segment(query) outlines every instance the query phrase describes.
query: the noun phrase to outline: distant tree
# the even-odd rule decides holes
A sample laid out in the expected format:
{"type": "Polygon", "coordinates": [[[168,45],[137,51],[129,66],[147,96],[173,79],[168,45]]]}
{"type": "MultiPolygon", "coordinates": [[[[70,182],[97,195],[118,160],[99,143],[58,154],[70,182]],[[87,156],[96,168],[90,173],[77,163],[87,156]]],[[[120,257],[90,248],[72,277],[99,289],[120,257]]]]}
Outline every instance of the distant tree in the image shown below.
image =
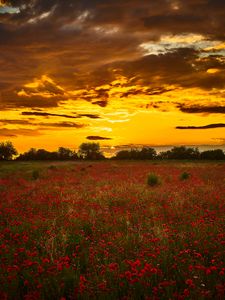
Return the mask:
{"type": "Polygon", "coordinates": [[[57,152],[50,152],[44,149],[40,149],[36,150],[35,148],[31,148],[31,149],[26,152],[25,152],[18,157],[17,160],[29,161],[30,160],[56,160],[58,159],[58,155],[57,152]]]}
{"type": "Polygon", "coordinates": [[[78,158],[76,152],[64,147],[59,147],[58,151],[57,152],[55,151],[51,152],[44,149],[38,149],[32,148],[26,152],[25,152],[18,157],[17,159],[20,160],[64,160],[70,160],[78,158]]]}
{"type": "Polygon", "coordinates": [[[188,159],[198,159],[200,154],[198,148],[189,148],[184,146],[181,146],[177,147],[173,147],[172,149],[165,152],[161,152],[159,156],[160,158],[167,159],[181,159],[179,160],[188,159]]]}
{"type": "Polygon", "coordinates": [[[77,156],[76,152],[71,150],[72,149],[61,147],[59,147],[58,150],[58,159],[63,160],[67,160],[76,159],[77,157],[77,156]]]}
{"type": "Polygon", "coordinates": [[[78,154],[81,158],[85,159],[89,159],[93,160],[98,159],[103,159],[104,157],[100,150],[100,146],[99,143],[82,143],[79,148],[78,154]]]}
{"type": "Polygon", "coordinates": [[[157,155],[157,154],[154,148],[144,147],[143,147],[140,152],[140,159],[155,159],[157,155]]]}
{"type": "Polygon", "coordinates": [[[120,150],[122,151],[118,151],[116,154],[115,159],[130,159],[130,151],[126,150],[120,150]]]}
{"type": "Polygon", "coordinates": [[[38,149],[36,153],[36,159],[39,160],[53,160],[57,159],[57,153],[55,152],[50,152],[44,149],[38,149]]]}
{"type": "Polygon", "coordinates": [[[204,151],[200,153],[200,157],[201,159],[216,160],[223,160],[225,159],[225,155],[223,151],[220,149],[216,149],[214,150],[210,150],[204,151]]]}
{"type": "Polygon", "coordinates": [[[31,148],[31,149],[26,152],[25,151],[22,155],[21,153],[17,159],[18,160],[36,160],[36,158],[37,150],[35,148],[31,148]]]}
{"type": "Polygon", "coordinates": [[[0,160],[10,160],[14,157],[13,156],[18,154],[17,150],[16,149],[13,145],[12,142],[8,141],[4,142],[1,142],[0,145],[0,160]]]}
{"type": "Polygon", "coordinates": [[[118,152],[117,153],[115,159],[130,159],[139,160],[152,159],[156,158],[157,155],[155,149],[147,147],[144,147],[140,150],[136,149],[126,150],[122,150],[118,152]]]}
{"type": "Polygon", "coordinates": [[[164,151],[160,152],[157,156],[157,159],[168,159],[168,158],[170,154],[170,150],[166,151],[164,151]]]}

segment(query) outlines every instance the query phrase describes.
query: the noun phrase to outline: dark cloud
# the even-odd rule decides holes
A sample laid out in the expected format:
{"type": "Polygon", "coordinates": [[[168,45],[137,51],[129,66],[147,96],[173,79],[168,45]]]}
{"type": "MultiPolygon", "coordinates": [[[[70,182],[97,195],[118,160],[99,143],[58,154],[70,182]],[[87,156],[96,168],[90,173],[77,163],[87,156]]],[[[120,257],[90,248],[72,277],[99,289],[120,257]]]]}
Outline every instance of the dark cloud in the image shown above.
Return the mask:
{"type": "Polygon", "coordinates": [[[78,114],[79,117],[85,117],[93,119],[98,119],[101,117],[99,115],[95,114],[78,114]]]}
{"type": "Polygon", "coordinates": [[[20,114],[28,116],[38,116],[49,117],[53,116],[57,117],[70,118],[75,119],[79,117],[65,114],[58,114],[43,112],[23,112],[20,114]]]}
{"type": "Polygon", "coordinates": [[[41,1],[43,0],[31,1],[4,1],[7,3],[20,8],[21,12],[15,15],[7,17],[10,21],[19,24],[26,24],[27,21],[37,18],[40,23],[51,25],[54,19],[55,26],[59,28],[64,24],[69,25],[64,27],[67,30],[76,30],[78,33],[81,29],[80,27],[74,28],[70,25],[83,13],[88,11],[89,13],[84,20],[80,17],[83,22],[82,27],[89,28],[94,26],[121,25],[128,32],[143,30],[146,28],[176,32],[191,32],[195,31],[207,33],[216,31],[222,32],[224,21],[223,19],[225,7],[223,0],[194,0],[186,1],[150,0],[131,0],[123,0],[122,2],[118,0],[108,0],[107,2],[95,0],[83,0],[77,1],[71,0],[41,1]],[[50,13],[48,18],[39,18],[44,13],[50,13]]]}
{"type": "Polygon", "coordinates": [[[4,119],[0,119],[0,123],[4,125],[20,125],[37,126],[41,128],[38,129],[43,129],[40,127],[54,127],[73,128],[82,128],[88,126],[87,124],[84,124],[72,122],[37,122],[33,120],[35,119],[29,120],[18,120],[4,119]]]}
{"type": "MultiPolygon", "coordinates": [[[[190,1],[181,1],[177,2],[177,9],[167,10],[167,13],[161,13],[152,14],[144,18],[144,24],[148,29],[162,31],[166,32],[170,32],[174,34],[188,32],[194,32],[207,35],[221,36],[220,35],[224,36],[224,26],[225,6],[224,1],[216,1],[210,0],[208,1],[194,0],[190,1]]],[[[175,1],[166,1],[169,3],[176,5],[175,1]]]]}
{"type": "Polygon", "coordinates": [[[96,101],[92,102],[92,104],[96,104],[102,107],[106,107],[108,103],[108,102],[104,100],[99,100],[101,101],[96,101]]]}
{"type": "Polygon", "coordinates": [[[87,136],[86,139],[91,140],[111,140],[112,138],[107,137],[95,136],[87,136]]]}
{"type": "MultiPolygon", "coordinates": [[[[143,57],[143,50],[140,45],[147,42],[159,42],[162,36],[168,34],[198,33],[205,37],[206,41],[219,40],[225,42],[225,5],[223,0],[192,0],[188,1],[150,0],[120,0],[101,1],[97,0],[61,0],[37,1],[12,0],[3,2],[8,5],[19,9],[19,14],[0,13],[0,62],[1,66],[0,75],[0,109],[27,108],[41,108],[58,107],[69,99],[76,100],[75,96],[66,92],[85,89],[80,98],[104,108],[109,102],[110,88],[100,88],[101,85],[108,84],[116,79],[115,68],[130,80],[129,84],[150,87],[145,93],[150,96],[159,95],[167,91],[160,87],[167,84],[190,88],[197,87],[207,90],[215,88],[220,89],[225,88],[225,64],[220,55],[209,56],[208,52],[194,48],[193,43],[189,48],[177,49],[175,44],[173,51],[156,55],[147,55],[143,57]],[[46,80],[37,87],[30,88],[24,86],[35,78],[40,78],[44,74],[49,76],[53,81],[46,80]],[[207,74],[207,68],[218,68],[222,71],[215,74],[207,74]],[[199,59],[202,53],[207,56],[209,60],[199,59]],[[22,88],[25,92],[18,95],[22,88]]],[[[134,89],[120,94],[118,98],[126,97],[143,93],[142,89],[134,89]]]]}
{"type": "MultiPolygon", "coordinates": [[[[150,85],[149,89],[145,93],[151,95],[155,95],[168,91],[163,89],[159,85],[165,84],[176,85],[185,88],[189,88],[198,87],[207,90],[211,90],[212,88],[216,88],[220,89],[225,87],[225,72],[220,72],[213,74],[206,73],[209,66],[213,66],[213,62],[210,65],[210,61],[214,62],[214,58],[208,58],[208,60],[199,60],[199,53],[197,50],[190,48],[181,48],[169,53],[157,55],[147,55],[137,60],[133,60],[132,62],[124,62],[114,63],[114,67],[122,70],[121,73],[128,78],[134,78],[132,83],[141,83],[141,85],[150,85]]],[[[217,62],[217,66],[220,66],[221,70],[225,70],[225,64],[222,62],[217,62]]],[[[133,93],[140,92],[135,90],[134,89],[133,93]]]]}
{"type": "Polygon", "coordinates": [[[56,127],[61,128],[59,127],[66,128],[83,128],[88,126],[87,124],[83,124],[71,122],[61,122],[49,123],[41,122],[39,123],[34,124],[36,125],[46,127],[52,127],[52,128],[56,127]]]}
{"type": "Polygon", "coordinates": [[[125,98],[130,96],[143,94],[144,95],[152,95],[150,96],[156,95],[160,95],[165,93],[168,92],[175,90],[176,89],[169,89],[158,87],[154,87],[156,88],[141,89],[143,88],[134,88],[132,89],[127,92],[121,94],[120,97],[121,98],[125,98]]]}
{"type": "Polygon", "coordinates": [[[10,124],[17,125],[28,125],[33,124],[28,120],[18,120],[4,119],[0,119],[0,123],[4,125],[8,125],[8,124],[12,125],[10,124]]]}
{"type": "MultiPolygon", "coordinates": [[[[106,89],[97,87],[93,90],[94,89],[86,89],[86,91],[82,93],[80,97],[85,100],[92,103],[92,104],[96,104],[103,107],[105,103],[107,106],[109,95],[108,93],[109,89],[109,88],[106,89]],[[104,103],[103,106],[102,105],[102,103],[104,103]]],[[[95,75],[93,73],[92,76],[93,80],[92,84],[96,85],[97,83],[96,81],[94,84],[94,78],[96,79],[95,75]]],[[[109,77],[110,76],[107,76],[106,78],[105,76],[106,84],[109,77]]],[[[90,81],[89,83],[90,77],[87,81],[90,85],[90,81]]]]}
{"type": "Polygon", "coordinates": [[[180,110],[181,111],[185,113],[189,113],[193,114],[198,113],[217,114],[224,114],[225,112],[225,106],[189,106],[189,107],[182,105],[178,105],[178,106],[180,110]]]}
{"type": "Polygon", "coordinates": [[[35,116],[52,117],[50,116],[59,117],[75,119],[83,117],[91,118],[92,119],[96,119],[100,118],[100,116],[96,114],[77,114],[73,116],[74,115],[60,114],[51,113],[43,112],[36,111],[34,112],[24,112],[20,113],[23,115],[30,116],[35,116]]]}
{"type": "Polygon", "coordinates": [[[195,130],[200,129],[210,129],[217,128],[221,128],[225,127],[225,124],[223,123],[220,123],[216,124],[211,124],[203,126],[177,126],[176,129],[197,129],[195,130]]]}
{"type": "Polygon", "coordinates": [[[201,15],[187,14],[180,14],[172,13],[168,15],[155,15],[148,17],[144,18],[144,24],[147,28],[156,29],[163,31],[177,33],[190,32],[200,32],[205,31],[205,27],[206,27],[204,23],[205,17],[201,15]],[[195,26],[192,25],[195,24],[195,26]]]}
{"type": "Polygon", "coordinates": [[[23,96],[19,96],[13,92],[2,92],[2,96],[0,93],[0,109],[2,110],[6,109],[19,108],[39,108],[37,107],[44,108],[48,108],[57,107],[60,102],[62,99],[55,97],[45,98],[41,96],[33,96],[29,97],[23,96]]]}

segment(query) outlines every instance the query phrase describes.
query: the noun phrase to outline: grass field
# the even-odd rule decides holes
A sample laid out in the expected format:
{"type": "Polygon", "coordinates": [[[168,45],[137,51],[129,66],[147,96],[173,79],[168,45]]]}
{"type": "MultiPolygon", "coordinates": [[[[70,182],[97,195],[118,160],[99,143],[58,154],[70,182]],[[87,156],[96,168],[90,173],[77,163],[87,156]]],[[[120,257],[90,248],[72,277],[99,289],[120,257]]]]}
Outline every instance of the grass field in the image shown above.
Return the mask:
{"type": "Polygon", "coordinates": [[[1,291],[0,299],[52,300],[97,299],[225,299],[225,164],[218,162],[197,163],[189,162],[133,162],[103,161],[101,162],[33,162],[0,163],[1,238],[0,253],[1,257],[0,270],[1,291]],[[150,173],[155,175],[158,179],[155,185],[147,184],[147,178],[150,173]]]}

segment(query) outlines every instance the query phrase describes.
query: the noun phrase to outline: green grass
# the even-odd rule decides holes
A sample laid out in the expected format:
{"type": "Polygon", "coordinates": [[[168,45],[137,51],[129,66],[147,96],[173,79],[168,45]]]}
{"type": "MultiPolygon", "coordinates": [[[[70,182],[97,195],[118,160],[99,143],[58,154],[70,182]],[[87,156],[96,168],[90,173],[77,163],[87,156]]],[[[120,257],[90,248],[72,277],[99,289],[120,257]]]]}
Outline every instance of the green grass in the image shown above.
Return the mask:
{"type": "Polygon", "coordinates": [[[18,174],[24,178],[28,178],[31,176],[32,178],[32,173],[35,172],[47,171],[49,169],[55,170],[57,169],[71,167],[71,165],[77,164],[76,162],[72,162],[72,163],[67,161],[63,162],[45,161],[32,161],[24,162],[14,161],[11,161],[7,162],[0,162],[0,178],[7,176],[11,174],[18,174]]]}

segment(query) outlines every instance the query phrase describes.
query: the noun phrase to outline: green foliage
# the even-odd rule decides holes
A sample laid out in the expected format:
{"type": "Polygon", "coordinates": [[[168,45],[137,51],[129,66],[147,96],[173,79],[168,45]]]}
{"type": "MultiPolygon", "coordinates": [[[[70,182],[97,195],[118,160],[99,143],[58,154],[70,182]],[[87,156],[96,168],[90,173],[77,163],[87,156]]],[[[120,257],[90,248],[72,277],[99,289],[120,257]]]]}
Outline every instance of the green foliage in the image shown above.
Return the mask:
{"type": "Polygon", "coordinates": [[[190,178],[190,173],[184,172],[180,175],[180,180],[186,180],[190,178]]]}
{"type": "Polygon", "coordinates": [[[150,186],[155,186],[160,184],[160,180],[158,176],[154,173],[149,173],[151,174],[148,174],[147,180],[147,184],[150,186]]]}

